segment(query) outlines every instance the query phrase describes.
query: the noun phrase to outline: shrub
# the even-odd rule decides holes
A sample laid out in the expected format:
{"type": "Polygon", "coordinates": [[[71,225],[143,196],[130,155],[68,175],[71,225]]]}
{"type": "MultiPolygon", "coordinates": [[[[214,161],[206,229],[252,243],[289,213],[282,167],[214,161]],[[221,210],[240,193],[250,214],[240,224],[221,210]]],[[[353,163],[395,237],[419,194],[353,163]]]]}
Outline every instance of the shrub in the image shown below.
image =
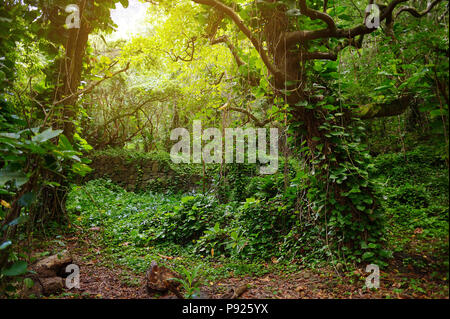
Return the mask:
{"type": "Polygon", "coordinates": [[[426,190],[422,185],[412,185],[408,183],[394,190],[393,194],[390,196],[390,200],[397,205],[409,205],[416,208],[428,207],[429,203],[426,190]]]}
{"type": "Polygon", "coordinates": [[[217,199],[211,195],[196,194],[195,196],[186,196],[181,198],[180,204],[174,207],[172,211],[165,212],[162,216],[160,228],[160,231],[155,238],[162,240],[169,240],[179,244],[183,244],[199,238],[208,227],[214,225],[215,216],[218,212],[217,210],[218,204],[217,199]]]}

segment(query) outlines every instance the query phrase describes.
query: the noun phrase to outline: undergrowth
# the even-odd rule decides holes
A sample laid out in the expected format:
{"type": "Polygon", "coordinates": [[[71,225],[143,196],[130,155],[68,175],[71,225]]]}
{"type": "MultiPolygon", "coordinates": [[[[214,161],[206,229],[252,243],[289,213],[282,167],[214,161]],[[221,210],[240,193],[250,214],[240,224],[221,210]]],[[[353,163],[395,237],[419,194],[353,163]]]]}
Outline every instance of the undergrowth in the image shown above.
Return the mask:
{"type": "MultiPolygon", "coordinates": [[[[104,178],[91,181],[82,186],[73,186],[68,198],[67,205],[72,223],[87,231],[94,227],[100,229],[103,249],[115,262],[139,272],[145,271],[152,260],[165,261],[176,269],[188,268],[204,264],[204,275],[208,278],[250,274],[261,275],[268,272],[273,267],[286,270],[302,263],[312,267],[321,263],[342,263],[342,260],[333,260],[330,250],[324,243],[322,230],[311,219],[301,218],[302,203],[297,202],[301,191],[301,172],[292,168],[290,187],[284,193],[282,175],[264,176],[232,175],[233,171],[229,171],[231,183],[228,200],[220,200],[212,189],[205,194],[192,192],[184,194],[143,192],[139,193],[128,192],[104,178]],[[242,191],[236,192],[237,186],[242,191]]],[[[382,196],[382,207],[387,221],[386,236],[388,240],[387,245],[391,258],[387,261],[394,267],[412,267],[419,271],[431,271],[441,278],[448,278],[448,170],[443,162],[424,149],[402,153],[377,156],[375,163],[376,170],[374,176],[382,196]],[[401,260],[399,264],[393,260],[401,260]]],[[[348,270],[353,266],[346,264],[348,270]]]]}

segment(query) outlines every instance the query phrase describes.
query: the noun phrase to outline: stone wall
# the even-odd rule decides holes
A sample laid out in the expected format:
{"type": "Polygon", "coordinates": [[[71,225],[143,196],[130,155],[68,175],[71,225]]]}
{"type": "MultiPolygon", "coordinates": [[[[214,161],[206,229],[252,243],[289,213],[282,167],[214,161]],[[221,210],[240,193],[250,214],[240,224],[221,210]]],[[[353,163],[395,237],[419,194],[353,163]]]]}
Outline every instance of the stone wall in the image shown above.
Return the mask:
{"type": "Polygon", "coordinates": [[[94,170],[85,177],[85,181],[100,178],[110,179],[115,183],[123,187],[129,191],[142,191],[146,190],[159,191],[169,190],[176,191],[188,191],[199,187],[198,183],[203,179],[200,175],[181,170],[177,171],[173,169],[168,161],[148,158],[138,158],[132,159],[120,156],[97,155],[91,156],[92,163],[88,165],[94,170]]]}

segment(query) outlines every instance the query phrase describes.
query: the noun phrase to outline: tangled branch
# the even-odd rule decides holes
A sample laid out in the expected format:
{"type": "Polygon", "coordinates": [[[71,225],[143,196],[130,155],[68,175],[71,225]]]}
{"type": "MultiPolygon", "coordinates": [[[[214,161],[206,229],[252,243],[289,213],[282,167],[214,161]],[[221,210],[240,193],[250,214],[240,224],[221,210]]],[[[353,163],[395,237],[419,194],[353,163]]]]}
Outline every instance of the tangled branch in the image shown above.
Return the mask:
{"type": "Polygon", "coordinates": [[[274,75],[274,77],[281,79],[285,79],[285,74],[274,65],[271,62],[268,56],[266,51],[263,47],[261,43],[257,38],[244,23],[237,13],[230,7],[217,0],[191,0],[196,3],[205,5],[210,6],[222,12],[230,18],[231,18],[241,32],[243,32],[250,41],[259,54],[262,60],[268,69],[270,73],[274,75]]]}
{"type": "Polygon", "coordinates": [[[397,12],[396,17],[396,18],[403,12],[407,12],[411,14],[413,16],[417,18],[418,18],[422,17],[430,12],[436,5],[442,1],[443,0],[435,0],[435,1],[428,3],[427,7],[424,11],[420,12],[418,12],[415,8],[411,7],[403,7],[397,12]]]}

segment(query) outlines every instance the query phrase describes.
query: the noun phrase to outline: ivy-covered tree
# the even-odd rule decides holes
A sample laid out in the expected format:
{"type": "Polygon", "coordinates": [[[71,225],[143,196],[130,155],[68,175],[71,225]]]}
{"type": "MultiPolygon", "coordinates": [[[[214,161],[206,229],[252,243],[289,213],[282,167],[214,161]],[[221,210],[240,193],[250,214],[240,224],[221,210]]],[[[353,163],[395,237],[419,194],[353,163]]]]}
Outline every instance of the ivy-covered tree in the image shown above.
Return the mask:
{"type": "MultiPolygon", "coordinates": [[[[211,45],[224,44],[230,51],[237,65],[252,86],[257,86],[267,95],[273,95],[278,101],[278,107],[288,113],[290,130],[298,139],[297,145],[303,145],[302,152],[307,158],[312,174],[309,193],[310,199],[316,204],[315,209],[324,216],[326,227],[331,227],[326,232],[335,235],[337,246],[344,249],[359,247],[360,243],[371,243],[372,251],[366,252],[364,257],[368,259],[381,253],[379,242],[383,238],[382,216],[369,174],[371,168],[370,157],[361,141],[363,126],[357,124],[359,120],[403,114],[413,100],[413,93],[404,86],[388,99],[356,105],[340,97],[338,62],[340,52],[349,47],[361,49],[368,34],[375,33],[394,40],[402,36],[401,29],[397,27],[405,14],[419,19],[438,9],[441,16],[445,1],[437,0],[426,3],[415,3],[416,7],[407,6],[407,0],[394,0],[385,4],[377,3],[375,8],[379,13],[366,10],[366,5],[375,5],[374,1],[352,3],[354,7],[347,7],[336,1],[276,1],[272,0],[244,1],[192,0],[204,7],[204,12],[197,15],[206,27],[200,36],[185,44],[189,54],[179,59],[190,62],[195,55],[195,39],[207,39],[211,45]],[[239,47],[239,41],[249,41],[264,67],[261,71],[251,66],[247,53],[239,47]]],[[[228,107],[228,109],[246,114],[258,124],[260,120],[247,109],[228,107]]],[[[162,2],[170,10],[173,2],[162,2]]],[[[392,51],[401,54],[393,43],[392,51]]],[[[435,23],[433,27],[438,28],[440,23],[435,23]]]]}

